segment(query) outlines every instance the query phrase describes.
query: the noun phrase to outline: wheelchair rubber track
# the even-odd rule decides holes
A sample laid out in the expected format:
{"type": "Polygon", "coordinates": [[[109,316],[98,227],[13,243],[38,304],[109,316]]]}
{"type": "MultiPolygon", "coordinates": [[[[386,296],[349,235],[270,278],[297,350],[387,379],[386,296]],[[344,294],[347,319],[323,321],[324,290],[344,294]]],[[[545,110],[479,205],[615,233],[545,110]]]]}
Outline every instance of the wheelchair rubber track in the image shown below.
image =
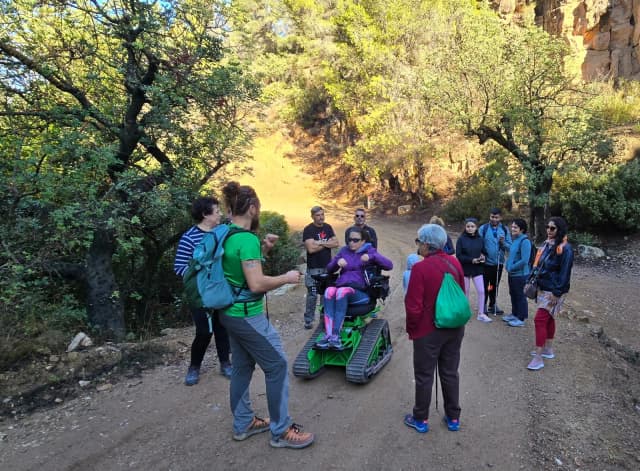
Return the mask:
{"type": "Polygon", "coordinates": [[[393,350],[390,339],[388,322],[384,319],[373,319],[366,327],[359,345],[347,366],[346,371],[346,378],[349,382],[362,384],[366,383],[388,363],[391,357],[393,350]],[[381,335],[385,337],[387,341],[387,347],[381,358],[371,365],[368,365],[370,356],[373,352],[378,339],[381,335]]]}
{"type": "Polygon", "coordinates": [[[297,356],[294,362],[292,369],[294,376],[310,379],[317,377],[325,371],[324,366],[314,373],[310,373],[310,364],[308,358],[308,352],[312,349],[319,334],[324,333],[324,325],[320,322],[307,342],[297,356]]]}

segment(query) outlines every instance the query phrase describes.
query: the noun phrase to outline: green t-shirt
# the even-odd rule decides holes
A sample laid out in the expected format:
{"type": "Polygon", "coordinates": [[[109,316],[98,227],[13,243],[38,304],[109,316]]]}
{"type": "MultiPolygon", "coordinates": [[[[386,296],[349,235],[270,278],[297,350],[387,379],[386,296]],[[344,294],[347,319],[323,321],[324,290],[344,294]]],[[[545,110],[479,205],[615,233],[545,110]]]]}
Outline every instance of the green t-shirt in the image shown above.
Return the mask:
{"type": "MultiPolygon", "coordinates": [[[[246,281],[242,267],[242,261],[255,260],[262,262],[262,256],[260,242],[257,236],[251,232],[242,232],[233,235],[226,240],[224,244],[224,253],[222,261],[225,276],[233,286],[246,286],[246,281]]],[[[244,303],[236,303],[224,310],[224,314],[236,317],[252,316],[260,314],[264,312],[263,305],[263,298],[258,299],[260,300],[244,303]]],[[[232,224],[231,229],[240,227],[232,224]]]]}

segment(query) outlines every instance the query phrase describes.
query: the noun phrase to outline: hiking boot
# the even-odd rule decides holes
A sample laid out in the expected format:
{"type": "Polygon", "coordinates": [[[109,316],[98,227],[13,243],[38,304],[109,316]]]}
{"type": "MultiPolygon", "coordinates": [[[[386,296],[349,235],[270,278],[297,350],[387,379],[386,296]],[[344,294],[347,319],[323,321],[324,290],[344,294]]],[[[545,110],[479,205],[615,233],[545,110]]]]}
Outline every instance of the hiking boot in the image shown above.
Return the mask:
{"type": "Polygon", "coordinates": [[[508,322],[508,325],[512,327],[520,327],[525,326],[525,322],[521,320],[516,318],[517,319],[512,320],[508,322]]]}
{"type": "Polygon", "coordinates": [[[427,433],[429,430],[428,420],[418,420],[411,414],[407,414],[404,418],[404,424],[409,427],[413,428],[419,433],[427,433]]]}
{"type": "Polygon", "coordinates": [[[229,379],[231,378],[233,369],[231,363],[229,362],[221,362],[220,369],[220,374],[224,376],[229,379]]]}
{"type": "Polygon", "coordinates": [[[485,314],[480,314],[477,316],[477,320],[485,323],[489,323],[493,321],[491,318],[490,318],[485,314]]]}
{"type": "Polygon", "coordinates": [[[542,369],[544,367],[544,363],[542,357],[538,355],[535,355],[529,364],[528,363],[527,369],[535,371],[538,370],[542,369]]]}
{"type": "Polygon", "coordinates": [[[444,415],[443,420],[446,424],[449,431],[455,432],[459,431],[460,427],[460,423],[459,419],[449,419],[446,415],[445,417],[444,415]]]}
{"type": "Polygon", "coordinates": [[[517,319],[517,317],[512,314],[509,314],[509,315],[502,317],[502,321],[507,322],[507,323],[513,320],[517,319]]]}
{"type": "Polygon", "coordinates": [[[199,368],[195,367],[191,366],[193,367],[189,367],[184,383],[185,385],[190,386],[197,384],[199,381],[199,368]]]}
{"type": "Polygon", "coordinates": [[[264,419],[256,416],[254,416],[250,425],[247,430],[241,433],[237,433],[233,435],[233,439],[237,441],[241,441],[245,440],[251,436],[260,433],[266,432],[270,427],[270,419],[268,418],[264,419]]]}
{"type": "Polygon", "coordinates": [[[315,343],[315,347],[322,349],[326,349],[329,348],[330,341],[329,343],[330,336],[326,336],[326,334],[323,338],[315,343]]]}
{"type": "MultiPolygon", "coordinates": [[[[542,358],[549,359],[554,359],[555,355],[552,349],[550,348],[543,348],[541,354],[542,358]]],[[[531,352],[531,356],[534,356],[538,354],[535,350],[531,352]]]]}
{"type": "Polygon", "coordinates": [[[336,336],[332,336],[329,340],[329,348],[336,350],[343,350],[343,345],[340,338],[336,336]]]}
{"type": "Polygon", "coordinates": [[[313,322],[311,321],[305,321],[304,326],[304,328],[308,330],[313,328],[313,322]]]}
{"type": "Polygon", "coordinates": [[[304,448],[312,444],[315,438],[313,433],[306,432],[302,432],[302,426],[294,423],[289,428],[286,432],[279,436],[271,439],[270,444],[272,447],[279,448],[290,448],[299,449],[304,448]]]}

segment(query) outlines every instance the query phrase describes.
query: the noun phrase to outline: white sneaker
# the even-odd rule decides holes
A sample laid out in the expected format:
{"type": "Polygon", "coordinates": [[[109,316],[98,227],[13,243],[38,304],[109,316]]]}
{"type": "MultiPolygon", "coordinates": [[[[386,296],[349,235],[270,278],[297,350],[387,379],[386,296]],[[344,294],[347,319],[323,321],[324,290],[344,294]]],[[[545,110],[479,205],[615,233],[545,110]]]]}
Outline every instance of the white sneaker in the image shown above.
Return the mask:
{"type": "Polygon", "coordinates": [[[477,320],[485,323],[489,323],[493,321],[491,318],[490,318],[485,314],[480,314],[477,316],[477,320]]]}

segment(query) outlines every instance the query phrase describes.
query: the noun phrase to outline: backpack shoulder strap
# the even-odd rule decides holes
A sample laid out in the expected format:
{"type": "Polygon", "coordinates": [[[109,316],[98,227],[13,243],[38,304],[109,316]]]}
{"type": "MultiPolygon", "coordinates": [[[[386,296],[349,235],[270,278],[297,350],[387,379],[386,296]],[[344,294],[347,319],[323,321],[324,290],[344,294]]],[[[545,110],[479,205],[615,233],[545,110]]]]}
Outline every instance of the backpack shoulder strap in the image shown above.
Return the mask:
{"type": "Polygon", "coordinates": [[[447,264],[453,272],[455,272],[458,276],[460,273],[454,265],[445,257],[440,257],[440,259],[447,263],[447,264]]]}
{"type": "Polygon", "coordinates": [[[486,235],[487,229],[487,223],[481,225],[478,231],[481,237],[484,239],[486,235]]]}

